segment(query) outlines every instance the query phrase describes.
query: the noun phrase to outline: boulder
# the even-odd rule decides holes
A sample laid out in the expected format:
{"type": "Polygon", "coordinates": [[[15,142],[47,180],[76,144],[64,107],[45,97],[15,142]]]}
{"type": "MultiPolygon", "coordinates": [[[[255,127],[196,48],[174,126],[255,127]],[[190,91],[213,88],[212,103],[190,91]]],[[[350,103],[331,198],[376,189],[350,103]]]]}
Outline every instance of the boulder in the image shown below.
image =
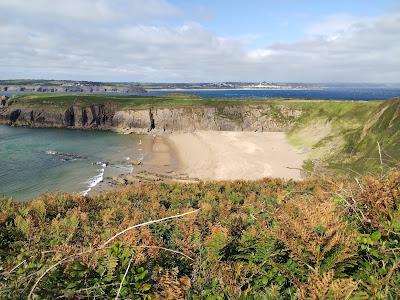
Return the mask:
{"type": "Polygon", "coordinates": [[[131,163],[132,165],[137,166],[142,164],[142,161],[140,160],[132,160],[131,163]]]}

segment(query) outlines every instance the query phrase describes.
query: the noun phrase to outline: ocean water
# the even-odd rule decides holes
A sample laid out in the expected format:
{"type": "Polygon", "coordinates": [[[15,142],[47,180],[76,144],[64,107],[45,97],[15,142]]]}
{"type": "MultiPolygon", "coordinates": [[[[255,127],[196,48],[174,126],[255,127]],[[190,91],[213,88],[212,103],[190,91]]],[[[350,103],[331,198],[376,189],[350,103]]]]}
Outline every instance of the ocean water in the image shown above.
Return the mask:
{"type": "Polygon", "coordinates": [[[182,93],[200,96],[200,97],[217,98],[286,98],[318,99],[335,100],[352,100],[356,101],[371,100],[385,100],[400,96],[400,88],[367,88],[351,87],[345,88],[342,87],[338,88],[324,88],[317,90],[241,90],[237,89],[225,90],[183,90],[171,91],[173,90],[165,91],[151,91],[145,95],[157,96],[172,93],[182,93]]]}
{"type": "MultiPolygon", "coordinates": [[[[279,98],[291,98],[314,99],[339,100],[351,100],[355,101],[372,100],[385,100],[400,96],[400,87],[325,87],[317,90],[313,89],[293,90],[242,90],[238,89],[216,90],[151,90],[147,93],[134,93],[130,95],[151,96],[158,96],[173,93],[188,94],[195,95],[207,98],[279,98]]],[[[10,96],[18,93],[0,92],[0,95],[6,95],[10,96]]]]}
{"type": "Polygon", "coordinates": [[[0,194],[18,199],[23,201],[31,199],[43,193],[57,191],[87,193],[105,177],[129,173],[134,169],[130,161],[136,159],[142,159],[145,155],[142,143],[149,136],[131,135],[120,135],[112,132],[75,130],[67,129],[44,129],[20,128],[0,126],[0,194]]]}

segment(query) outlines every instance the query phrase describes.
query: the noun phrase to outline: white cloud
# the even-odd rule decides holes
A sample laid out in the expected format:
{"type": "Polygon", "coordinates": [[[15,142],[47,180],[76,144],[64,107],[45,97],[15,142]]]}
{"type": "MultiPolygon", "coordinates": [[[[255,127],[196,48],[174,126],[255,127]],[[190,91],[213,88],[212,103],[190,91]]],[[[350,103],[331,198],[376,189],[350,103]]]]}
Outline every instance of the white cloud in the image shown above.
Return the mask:
{"type": "Polygon", "coordinates": [[[400,77],[400,11],[374,18],[332,17],[309,28],[305,38],[294,43],[280,43],[268,47],[248,50],[248,41],[242,38],[226,37],[215,34],[197,23],[185,23],[173,26],[163,21],[165,17],[180,13],[179,9],[165,1],[157,0],[146,0],[148,6],[144,8],[144,1],[117,0],[113,1],[87,0],[62,1],[64,6],[55,8],[54,1],[37,0],[33,1],[12,0],[0,0],[0,11],[4,12],[3,8],[14,13],[15,17],[0,20],[0,35],[2,39],[0,46],[0,78],[53,78],[124,81],[243,81],[252,80],[317,82],[322,81],[361,81],[398,82],[400,77]],[[136,21],[151,14],[152,22],[136,21]],[[35,8],[33,4],[48,4],[46,8],[35,8]],[[65,22],[54,20],[55,14],[65,22]],[[123,15],[117,21],[112,21],[114,17],[123,15]],[[340,18],[345,21],[341,25],[340,18]],[[97,18],[91,19],[97,13],[97,18]]]}
{"type": "Polygon", "coordinates": [[[254,50],[249,52],[248,54],[248,58],[249,58],[256,61],[261,60],[259,59],[264,59],[271,56],[275,53],[274,50],[270,49],[256,49],[254,50]]]}
{"type": "Polygon", "coordinates": [[[337,14],[326,17],[322,20],[311,25],[306,28],[305,33],[310,36],[329,37],[333,36],[338,37],[339,35],[350,34],[355,30],[356,30],[358,26],[368,24],[374,21],[374,18],[370,17],[365,17],[355,16],[347,14],[337,14]]]}
{"type": "MultiPolygon", "coordinates": [[[[264,66],[268,72],[274,74],[277,79],[285,81],[334,81],[373,82],[399,82],[400,74],[400,12],[396,11],[376,18],[365,18],[356,22],[354,18],[347,18],[353,20],[338,26],[333,22],[325,22],[326,26],[319,24],[314,27],[321,29],[312,31],[315,36],[305,38],[295,43],[277,44],[268,48],[254,50],[253,53],[260,53],[272,51],[273,55],[264,57],[260,54],[257,61],[260,66],[264,66]]],[[[336,16],[327,20],[337,20],[336,16]]]]}
{"type": "Polygon", "coordinates": [[[33,0],[0,0],[0,8],[6,9],[19,15],[24,15],[42,18],[50,18],[55,19],[60,18],[64,18],[99,21],[115,20],[119,18],[129,17],[132,18],[144,18],[158,16],[172,16],[178,14],[179,10],[174,6],[163,0],[114,0],[110,1],[104,0],[33,0]]]}

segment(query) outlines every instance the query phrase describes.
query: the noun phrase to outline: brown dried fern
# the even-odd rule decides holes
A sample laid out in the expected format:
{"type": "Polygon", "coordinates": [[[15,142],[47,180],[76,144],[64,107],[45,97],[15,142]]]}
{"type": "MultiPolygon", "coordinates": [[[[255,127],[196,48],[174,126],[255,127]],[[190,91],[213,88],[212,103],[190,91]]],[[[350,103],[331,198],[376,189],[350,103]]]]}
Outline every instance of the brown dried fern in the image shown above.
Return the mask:
{"type": "Polygon", "coordinates": [[[336,265],[344,262],[352,257],[356,254],[356,233],[350,229],[347,223],[342,219],[341,214],[334,203],[327,201],[323,201],[316,199],[307,200],[302,197],[297,199],[293,199],[282,204],[277,213],[277,219],[280,225],[275,232],[276,236],[287,246],[293,259],[315,271],[319,272],[322,266],[325,272],[336,265]]]}
{"type": "Polygon", "coordinates": [[[358,284],[351,279],[334,279],[334,270],[321,274],[314,274],[309,278],[309,282],[301,286],[298,290],[298,300],[318,300],[333,299],[337,300],[342,299],[349,299],[354,292],[356,291],[358,284]]]}

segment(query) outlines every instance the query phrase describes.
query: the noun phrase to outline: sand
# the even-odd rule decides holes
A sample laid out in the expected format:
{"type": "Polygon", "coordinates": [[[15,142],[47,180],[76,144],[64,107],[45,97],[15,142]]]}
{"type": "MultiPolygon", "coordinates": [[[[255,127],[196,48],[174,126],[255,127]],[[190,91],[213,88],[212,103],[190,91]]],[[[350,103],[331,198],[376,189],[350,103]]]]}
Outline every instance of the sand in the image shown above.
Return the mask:
{"type": "Polygon", "coordinates": [[[276,177],[288,179],[301,179],[301,168],[306,156],[288,143],[285,133],[281,132],[266,132],[262,133],[250,132],[199,131],[192,133],[178,133],[170,135],[168,138],[172,143],[179,159],[179,171],[186,174],[192,178],[197,178],[203,180],[252,180],[267,177],[276,177]]]}
{"type": "Polygon", "coordinates": [[[171,142],[167,136],[154,136],[151,145],[147,149],[147,155],[143,163],[138,170],[141,171],[145,171],[150,173],[154,173],[165,174],[172,173],[179,169],[179,161],[176,150],[171,142]]]}
{"type": "Polygon", "coordinates": [[[106,178],[89,193],[93,195],[111,189],[118,185],[128,185],[143,182],[196,182],[203,180],[253,180],[270,177],[300,180],[302,178],[301,169],[303,162],[306,158],[306,154],[293,147],[288,142],[284,132],[267,132],[263,133],[249,132],[198,131],[191,133],[178,133],[162,136],[155,136],[145,141],[142,146],[146,155],[139,165],[134,166],[134,173],[127,175],[122,174],[117,178],[106,178]]]}

